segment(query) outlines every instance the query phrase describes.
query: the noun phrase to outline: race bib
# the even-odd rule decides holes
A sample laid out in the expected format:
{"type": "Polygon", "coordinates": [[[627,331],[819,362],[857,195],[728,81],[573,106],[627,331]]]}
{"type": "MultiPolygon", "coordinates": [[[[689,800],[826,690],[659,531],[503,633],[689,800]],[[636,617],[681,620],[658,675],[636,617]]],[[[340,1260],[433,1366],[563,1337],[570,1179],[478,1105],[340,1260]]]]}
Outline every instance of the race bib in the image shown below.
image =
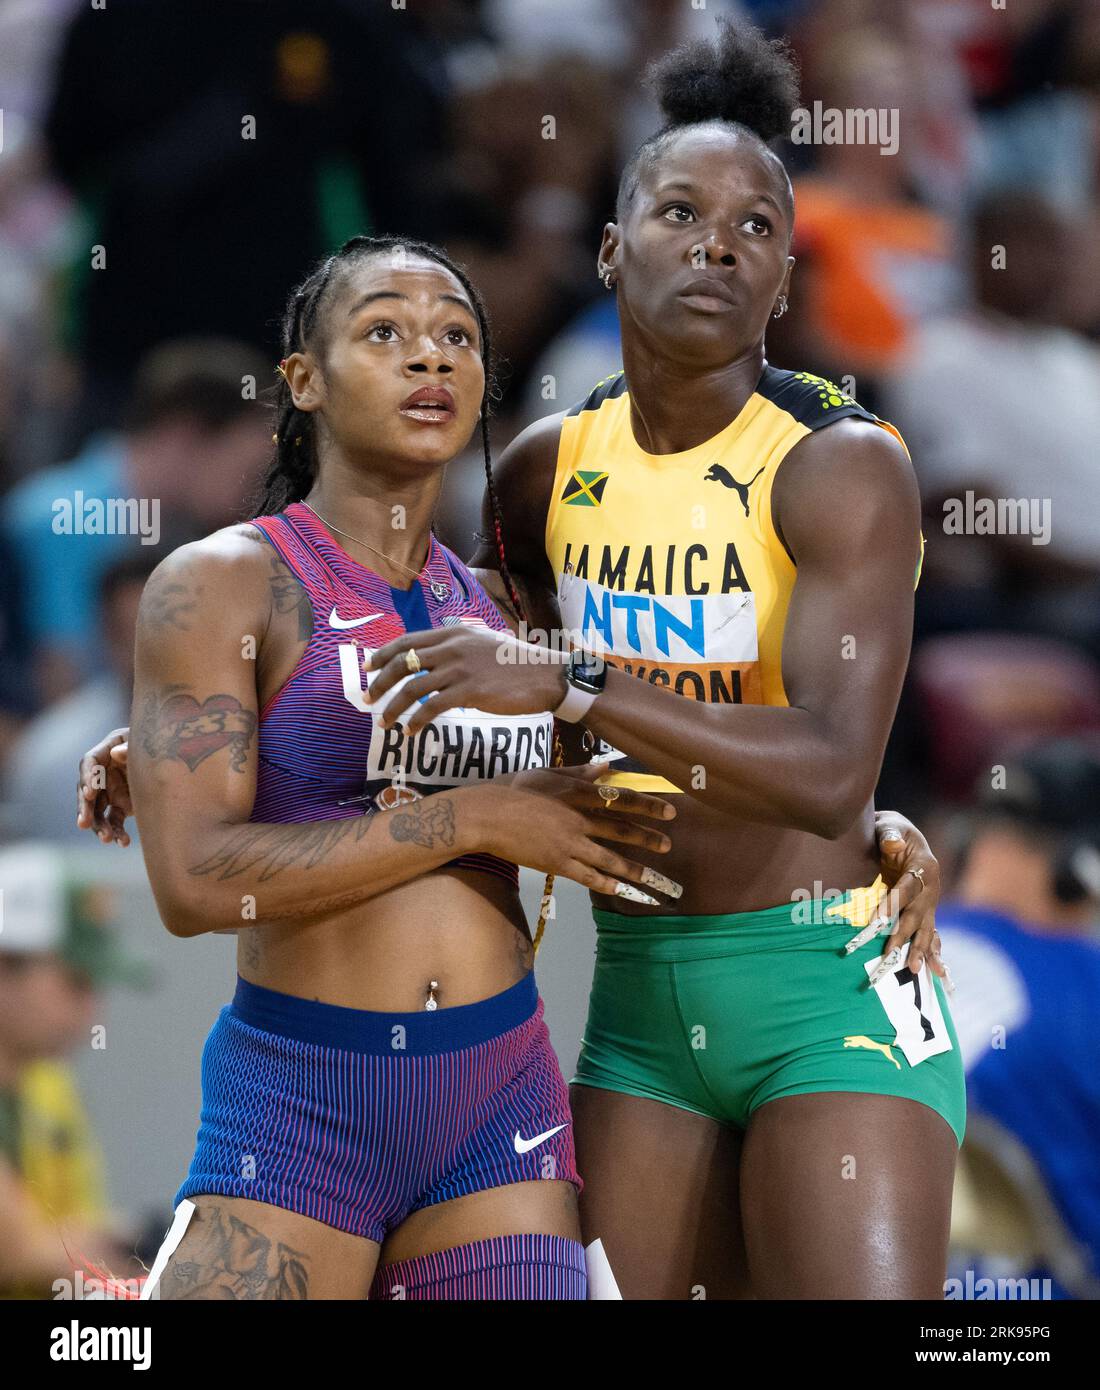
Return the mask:
{"type": "MultiPolygon", "coordinates": [[[[874,988],[890,1022],[896,1030],[895,1043],[901,1050],[912,1067],[935,1055],[953,1050],[927,959],[916,976],[908,968],[909,943],[905,943],[902,963],[892,972],[884,976],[874,988]]],[[[881,962],[879,955],[863,963],[869,977],[881,962]]]]}

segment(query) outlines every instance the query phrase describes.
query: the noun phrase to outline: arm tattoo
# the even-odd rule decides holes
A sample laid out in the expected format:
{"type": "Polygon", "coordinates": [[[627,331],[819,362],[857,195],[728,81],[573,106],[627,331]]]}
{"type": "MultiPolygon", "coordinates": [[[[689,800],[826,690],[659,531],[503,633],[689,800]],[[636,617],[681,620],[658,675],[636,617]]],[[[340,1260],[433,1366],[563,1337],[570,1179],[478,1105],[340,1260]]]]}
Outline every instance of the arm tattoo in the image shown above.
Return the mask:
{"type": "Polygon", "coordinates": [[[304,1300],[309,1298],[310,1257],[268,1236],[215,1203],[201,1208],[192,1238],[191,1231],[166,1266],[160,1289],[161,1298],[180,1300],[226,1300],[247,1301],[304,1300]]]}
{"type": "MultiPolygon", "coordinates": [[[[367,832],[373,819],[368,816],[355,816],[338,820],[279,825],[250,826],[233,835],[212,855],[188,871],[195,876],[214,876],[223,881],[258,869],[257,881],[268,881],[287,867],[311,868],[322,862],[350,835],[357,843],[367,832]]],[[[350,902],[362,897],[362,893],[348,897],[350,902]]]]}
{"type": "Polygon", "coordinates": [[[197,605],[197,598],[202,586],[193,586],[163,578],[156,578],[147,583],[143,596],[144,619],[152,626],[158,628],[171,627],[184,632],[190,631],[190,618],[197,605]]]}
{"type": "Polygon", "coordinates": [[[521,972],[525,974],[530,972],[534,964],[534,951],[532,939],[523,932],[517,929],[515,941],[516,960],[521,972]]]}
{"type": "Polygon", "coordinates": [[[412,805],[411,809],[391,812],[388,821],[391,837],[397,842],[412,842],[425,847],[432,848],[439,844],[450,846],[455,842],[455,828],[453,802],[445,797],[434,795],[412,805]]]}
{"type": "Polygon", "coordinates": [[[297,611],[299,640],[307,642],[312,634],[313,620],[312,607],[308,593],[300,581],[289,568],[277,551],[273,550],[271,558],[270,589],[275,610],[281,614],[297,611]]]}
{"type": "Polygon", "coordinates": [[[181,760],[192,772],[208,757],[224,748],[229,747],[232,771],[243,772],[258,720],[254,712],[243,707],[237,698],[226,693],[208,696],[201,705],[184,685],[170,685],[165,688],[161,699],[151,693],[146,699],[140,723],[140,736],[145,753],[153,760],[181,760]]]}
{"type": "Polygon", "coordinates": [[[250,969],[259,969],[262,953],[261,943],[257,934],[259,929],[255,926],[241,928],[237,933],[242,962],[250,969]]]}

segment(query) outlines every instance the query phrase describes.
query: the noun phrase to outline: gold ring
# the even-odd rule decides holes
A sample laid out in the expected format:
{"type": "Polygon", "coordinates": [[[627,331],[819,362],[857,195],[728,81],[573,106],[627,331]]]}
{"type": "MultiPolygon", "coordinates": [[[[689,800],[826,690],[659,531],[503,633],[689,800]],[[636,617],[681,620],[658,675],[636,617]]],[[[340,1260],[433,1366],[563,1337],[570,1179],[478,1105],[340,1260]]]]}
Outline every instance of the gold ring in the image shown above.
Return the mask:
{"type": "Polygon", "coordinates": [[[616,801],[619,797],[621,793],[619,787],[602,785],[597,788],[599,794],[606,804],[610,804],[616,801]]]}
{"type": "Polygon", "coordinates": [[[405,654],[405,662],[407,670],[411,673],[419,672],[422,668],[422,664],[418,655],[414,649],[408,649],[405,654]]]}

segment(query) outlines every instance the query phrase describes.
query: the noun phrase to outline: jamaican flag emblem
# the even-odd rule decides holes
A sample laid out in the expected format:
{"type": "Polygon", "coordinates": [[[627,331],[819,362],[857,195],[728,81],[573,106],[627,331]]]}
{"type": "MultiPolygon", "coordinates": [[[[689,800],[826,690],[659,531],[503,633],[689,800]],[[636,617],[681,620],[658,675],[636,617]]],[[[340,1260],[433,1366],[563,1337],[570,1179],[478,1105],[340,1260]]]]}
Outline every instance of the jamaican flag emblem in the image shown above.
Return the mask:
{"type": "Polygon", "coordinates": [[[603,494],[609,474],[605,471],[596,471],[576,470],[571,475],[559,499],[563,504],[577,506],[598,507],[601,503],[603,494]]]}

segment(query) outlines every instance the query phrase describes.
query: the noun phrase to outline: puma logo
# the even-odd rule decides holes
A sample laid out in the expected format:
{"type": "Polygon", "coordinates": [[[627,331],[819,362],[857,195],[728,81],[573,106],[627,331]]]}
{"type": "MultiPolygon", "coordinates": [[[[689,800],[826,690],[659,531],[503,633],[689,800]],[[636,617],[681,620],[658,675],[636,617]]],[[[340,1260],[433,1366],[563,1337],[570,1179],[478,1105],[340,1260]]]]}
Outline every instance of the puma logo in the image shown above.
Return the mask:
{"type": "Polygon", "coordinates": [[[846,1036],[843,1044],[845,1048],[862,1048],[879,1051],[900,1070],[900,1064],[894,1056],[889,1045],[876,1042],[863,1035],[846,1036]]]}
{"type": "Polygon", "coordinates": [[[747,483],[740,483],[723,467],[717,463],[711,465],[708,471],[704,476],[704,481],[719,481],[724,487],[735,489],[744,508],[746,517],[750,516],[749,501],[749,489],[764,470],[763,465],[747,483]]]}

